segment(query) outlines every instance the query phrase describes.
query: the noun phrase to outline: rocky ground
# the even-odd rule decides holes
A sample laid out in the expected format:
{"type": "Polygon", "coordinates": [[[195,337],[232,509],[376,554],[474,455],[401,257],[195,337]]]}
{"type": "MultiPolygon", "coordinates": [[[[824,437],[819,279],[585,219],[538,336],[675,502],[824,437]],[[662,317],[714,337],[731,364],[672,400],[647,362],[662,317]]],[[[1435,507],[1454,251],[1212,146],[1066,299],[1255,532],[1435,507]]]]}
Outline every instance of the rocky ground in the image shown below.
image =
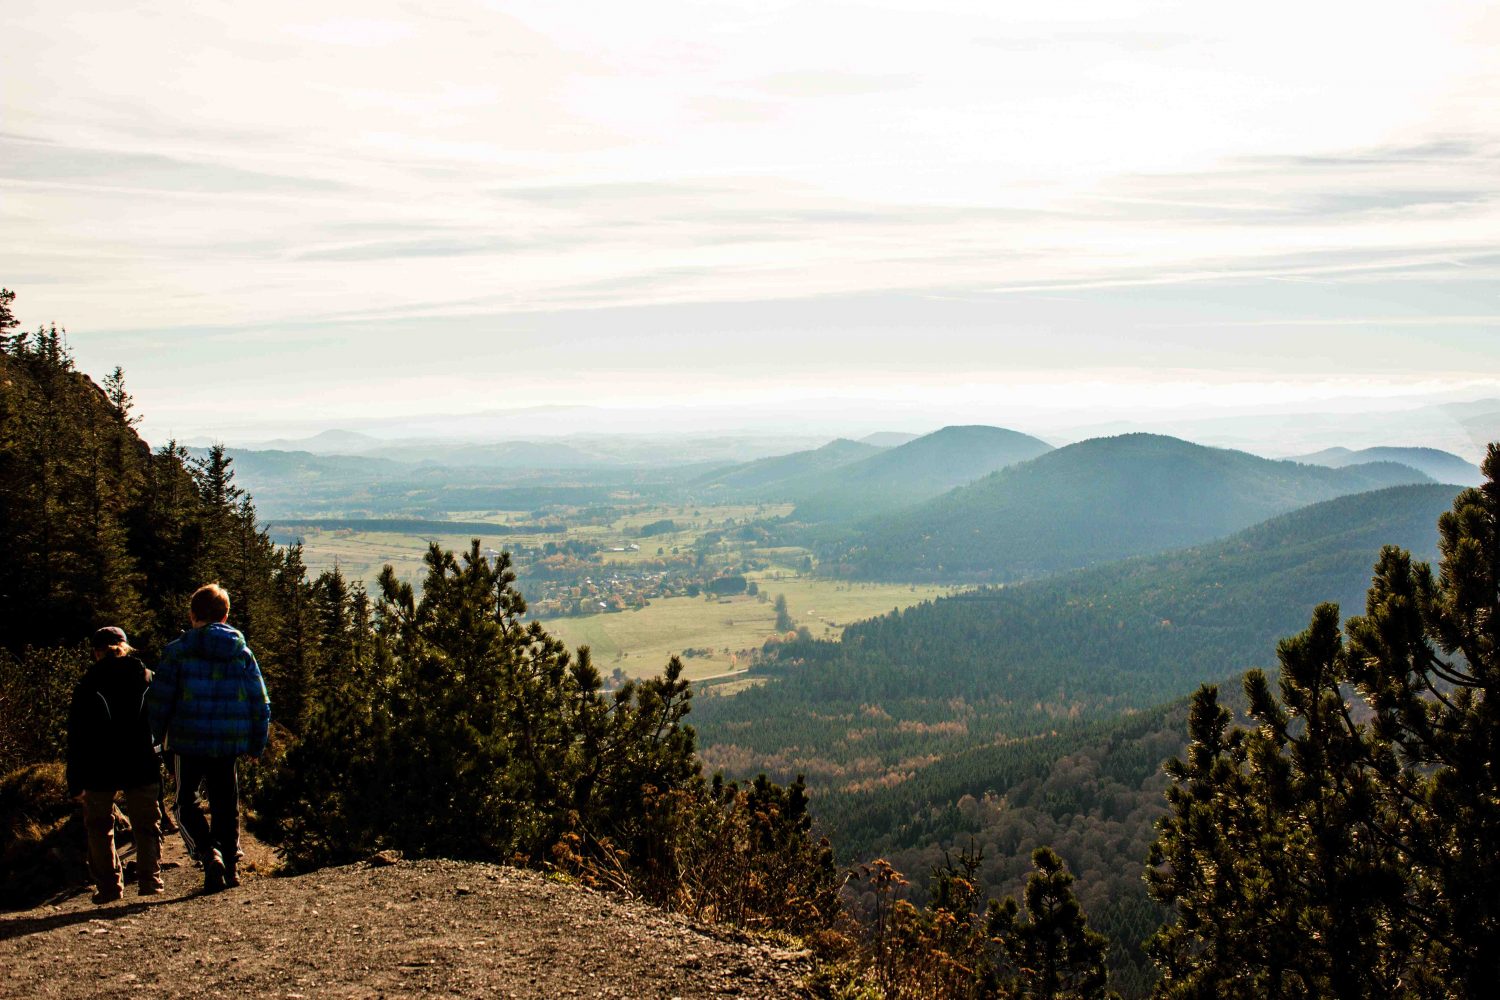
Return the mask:
{"type": "Polygon", "coordinates": [[[130,885],[123,901],[94,907],[86,891],[33,910],[0,915],[0,997],[171,997],[183,1000],[214,997],[345,998],[407,997],[628,998],[659,1000],[734,996],[772,1000],[805,996],[799,985],[808,973],[807,956],[697,925],[650,907],[549,880],[533,872],[477,863],[434,861],[361,864],[290,878],[259,876],[271,860],[251,844],[243,886],[214,895],[201,895],[201,873],[186,863],[176,838],[169,839],[165,896],[141,900],[130,885]]]}

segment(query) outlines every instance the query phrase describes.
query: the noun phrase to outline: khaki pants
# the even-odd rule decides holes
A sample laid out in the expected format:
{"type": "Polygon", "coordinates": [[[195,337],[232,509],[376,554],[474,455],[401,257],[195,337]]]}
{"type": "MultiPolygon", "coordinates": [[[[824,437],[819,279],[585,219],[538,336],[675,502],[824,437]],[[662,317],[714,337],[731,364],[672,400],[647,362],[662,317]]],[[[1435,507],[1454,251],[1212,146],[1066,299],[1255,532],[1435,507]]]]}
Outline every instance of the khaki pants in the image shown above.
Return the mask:
{"type": "MultiPolygon", "coordinates": [[[[100,893],[124,893],[121,866],[115,848],[113,809],[115,792],[86,790],[83,794],[84,820],[87,833],[89,870],[100,893]]],[[[160,872],[160,837],[158,797],[159,784],[153,784],[124,790],[126,813],[131,823],[136,849],[137,872],[142,893],[162,887],[160,872]]]]}

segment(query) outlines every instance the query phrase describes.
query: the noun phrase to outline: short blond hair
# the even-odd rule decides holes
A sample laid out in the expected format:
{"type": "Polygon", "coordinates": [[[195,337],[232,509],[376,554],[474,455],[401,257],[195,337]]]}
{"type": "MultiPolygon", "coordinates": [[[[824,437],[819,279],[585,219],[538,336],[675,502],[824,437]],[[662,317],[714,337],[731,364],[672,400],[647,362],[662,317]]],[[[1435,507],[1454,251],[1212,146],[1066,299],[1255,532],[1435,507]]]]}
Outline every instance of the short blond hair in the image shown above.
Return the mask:
{"type": "Polygon", "coordinates": [[[198,588],[192,595],[190,601],[190,614],[195,621],[206,624],[222,622],[227,619],[230,608],[230,599],[227,591],[217,583],[211,583],[198,588]]]}

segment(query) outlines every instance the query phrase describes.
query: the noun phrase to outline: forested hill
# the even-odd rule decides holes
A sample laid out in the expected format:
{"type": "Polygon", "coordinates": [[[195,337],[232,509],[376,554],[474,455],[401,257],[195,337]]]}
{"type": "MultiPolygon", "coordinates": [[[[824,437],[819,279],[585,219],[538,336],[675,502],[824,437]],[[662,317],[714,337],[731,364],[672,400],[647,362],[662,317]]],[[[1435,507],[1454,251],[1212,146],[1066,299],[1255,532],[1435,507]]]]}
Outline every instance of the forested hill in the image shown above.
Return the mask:
{"type": "Polygon", "coordinates": [[[1150,707],[1188,693],[1203,681],[1215,681],[1273,661],[1275,641],[1304,627],[1315,604],[1333,599],[1357,612],[1373,565],[1385,543],[1406,547],[1424,559],[1435,555],[1435,521],[1457,492],[1451,486],[1431,485],[1392,488],[1328,501],[1267,522],[1212,545],[1120,562],[1038,582],[969,592],[849,626],[840,642],[806,640],[777,647],[767,656],[767,683],[729,698],[701,698],[694,715],[708,760],[736,769],[807,773],[836,788],[870,787],[905,779],[913,760],[995,740],[1047,731],[1062,723],[1150,707]]]}
{"type": "Polygon", "coordinates": [[[131,400],[118,369],[101,387],[75,369],[58,329],[9,336],[0,362],[0,525],[0,649],[72,645],[104,623],[124,626],[134,644],[152,654],[180,631],[188,594],[205,580],[221,579],[237,593],[237,621],[255,626],[267,650],[274,649],[281,618],[275,592],[286,571],[301,577],[301,566],[274,548],[257,527],[248,499],[233,485],[229,461],[220,449],[195,462],[173,444],[154,452],[135,434],[131,400]]]}
{"type": "Polygon", "coordinates": [[[853,541],[823,555],[824,570],[859,579],[941,580],[947,582],[1020,580],[1132,556],[1199,544],[1228,535],[1270,517],[1334,497],[1402,484],[1431,482],[1422,472],[1395,463],[1373,463],[1338,469],[1268,460],[1240,451],[1210,448],[1166,436],[1134,434],[1079,442],[989,476],[973,484],[879,521],[853,541]]]}
{"type": "Polygon", "coordinates": [[[790,498],[797,501],[794,519],[806,522],[853,521],[914,505],[991,473],[1050,451],[1051,446],[1036,438],[1012,430],[980,425],[950,426],[830,472],[789,482],[790,498]]]}
{"type": "Polygon", "coordinates": [[[840,438],[818,448],[760,459],[713,471],[702,476],[687,485],[710,496],[744,497],[748,499],[780,499],[789,496],[787,484],[859,461],[880,453],[883,449],[876,445],[840,438]]]}
{"type": "Polygon", "coordinates": [[[1469,486],[1481,484],[1483,477],[1478,467],[1455,454],[1437,449],[1421,447],[1375,447],[1356,450],[1338,447],[1292,458],[1298,462],[1336,468],[1380,462],[1396,462],[1419,470],[1437,482],[1469,486]]]}

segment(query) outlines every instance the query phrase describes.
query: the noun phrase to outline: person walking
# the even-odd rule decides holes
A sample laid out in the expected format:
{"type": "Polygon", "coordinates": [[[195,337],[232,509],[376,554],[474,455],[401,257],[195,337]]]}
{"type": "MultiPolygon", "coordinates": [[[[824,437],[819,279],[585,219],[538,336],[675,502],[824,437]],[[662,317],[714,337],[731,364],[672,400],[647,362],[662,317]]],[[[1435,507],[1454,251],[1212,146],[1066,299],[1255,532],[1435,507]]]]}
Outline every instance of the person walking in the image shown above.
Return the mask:
{"type": "Polygon", "coordinates": [[[259,665],[241,633],[227,624],[230,602],[227,592],[215,583],[195,590],[188,609],[192,628],[165,648],[147,699],[152,726],[173,756],[176,790],[176,819],[189,854],[203,863],[205,893],[238,885],[239,816],[237,758],[243,755],[258,757],[266,746],[271,706],[259,665]],[[206,791],[211,821],[204,816],[198,793],[201,785],[206,791]]]}
{"type": "Polygon", "coordinates": [[[74,690],[69,710],[66,773],[69,792],[82,803],[87,840],[89,871],[96,887],[93,902],[100,905],[122,898],[124,881],[115,842],[115,797],[122,791],[136,849],[136,870],[140,896],[162,893],[158,796],[161,785],[161,769],[148,719],[147,696],[152,674],[133,653],[123,629],[105,626],[91,636],[93,663],[74,690]]]}

